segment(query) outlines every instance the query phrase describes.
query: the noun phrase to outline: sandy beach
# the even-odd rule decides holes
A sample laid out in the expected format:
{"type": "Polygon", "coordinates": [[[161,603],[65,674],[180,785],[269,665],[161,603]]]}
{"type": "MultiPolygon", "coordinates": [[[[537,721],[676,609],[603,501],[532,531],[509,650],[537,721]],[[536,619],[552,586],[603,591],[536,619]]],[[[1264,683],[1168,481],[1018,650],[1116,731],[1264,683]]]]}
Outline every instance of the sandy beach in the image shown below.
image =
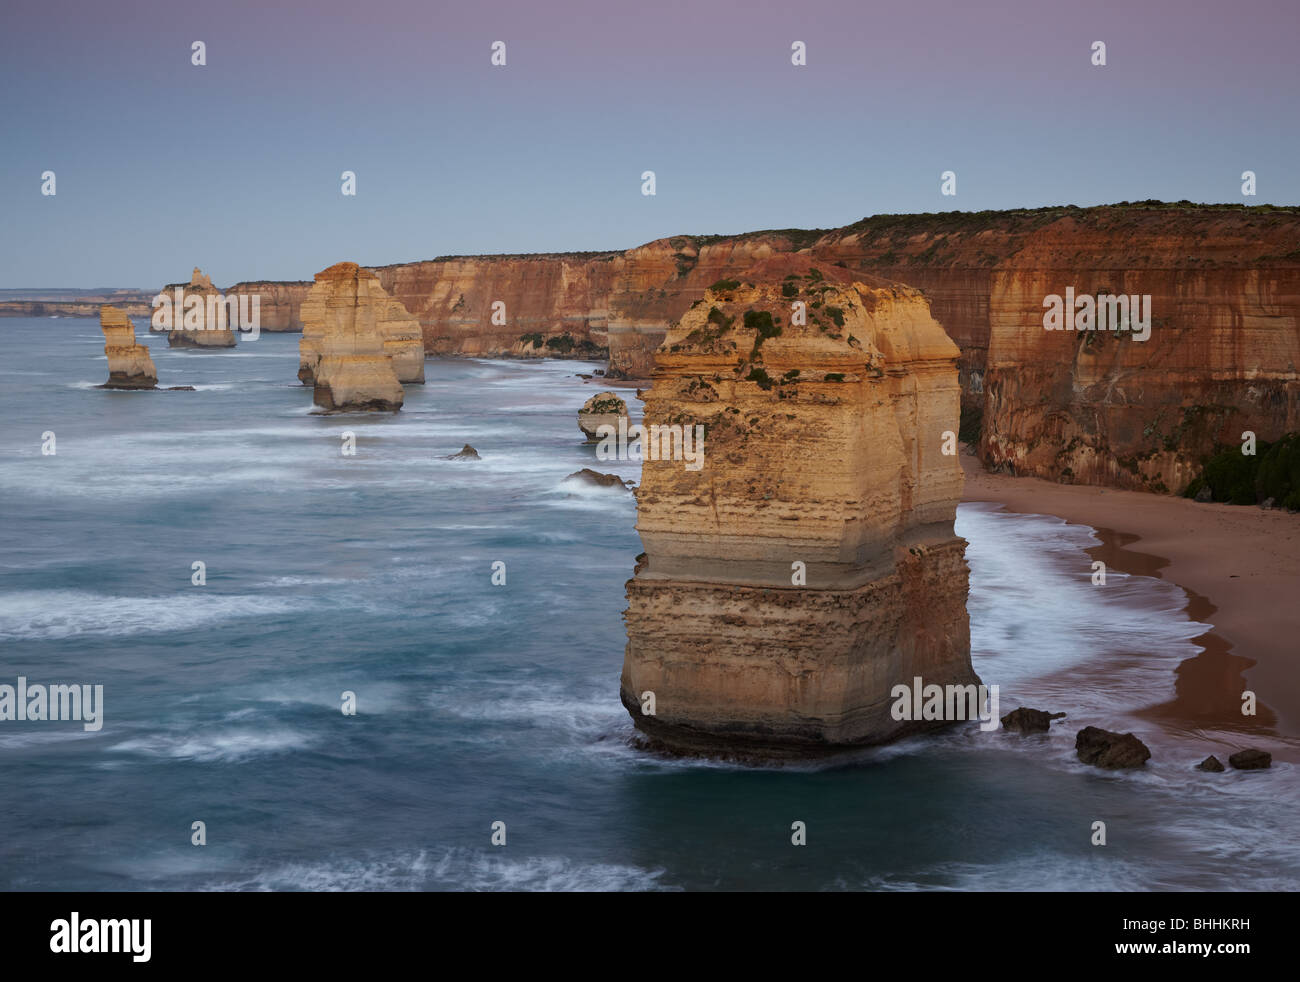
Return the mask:
{"type": "Polygon", "coordinates": [[[1300,516],[1252,507],[1196,503],[1188,499],[1090,486],[1061,485],[1034,478],[1020,478],[983,472],[976,458],[964,448],[962,462],[966,478],[963,500],[999,503],[1010,511],[1051,515],[1096,529],[1103,542],[1089,554],[1122,572],[1156,576],[1181,586],[1189,595],[1188,616],[1214,626],[1196,641],[1204,650],[1178,667],[1175,700],[1147,712],[1167,723],[1200,732],[1227,732],[1231,743],[1260,746],[1283,759],[1300,760],[1300,664],[1300,516]],[[1254,719],[1240,715],[1242,690],[1255,691],[1260,709],[1254,719]]]}

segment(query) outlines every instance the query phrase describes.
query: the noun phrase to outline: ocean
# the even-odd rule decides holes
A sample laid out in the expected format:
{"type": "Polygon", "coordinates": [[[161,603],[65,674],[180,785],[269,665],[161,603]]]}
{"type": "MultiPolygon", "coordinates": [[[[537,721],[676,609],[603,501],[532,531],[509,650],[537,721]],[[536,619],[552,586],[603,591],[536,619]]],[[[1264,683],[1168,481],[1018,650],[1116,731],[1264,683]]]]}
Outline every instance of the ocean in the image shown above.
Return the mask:
{"type": "Polygon", "coordinates": [[[640,550],[632,493],[565,481],[584,465],[637,480],[638,464],[598,462],[576,426],[576,410],[597,389],[576,376],[600,366],[568,361],[428,360],[426,386],[410,386],[397,416],[313,416],[311,390],[296,383],[298,335],[265,334],[230,351],[170,350],[137,319],[137,339],[150,346],[162,385],[194,385],[195,392],[107,392],[102,336],[94,319],[0,320],[6,355],[0,370],[0,682],[103,684],[103,728],[87,732],[79,722],[0,721],[0,887],[10,890],[1074,890],[1295,890],[1300,883],[1300,780],[1287,762],[1261,772],[1198,773],[1192,765],[1215,749],[1191,733],[1137,715],[1173,697],[1176,666],[1199,651],[1182,590],[1161,580],[1112,572],[1106,590],[1090,585],[1089,529],[980,504],[962,504],[956,530],[969,541],[973,664],[985,682],[999,685],[1001,713],[1022,704],[1070,714],[1048,736],[1023,738],[970,725],[817,764],[768,768],[656,758],[630,745],[633,727],[617,696],[624,643],[624,586],[640,550]],[[1084,766],[1073,756],[1074,731],[1089,724],[1136,731],[1154,750],[1143,771],[1108,773],[1084,766]],[[468,442],[481,461],[444,460],[468,442]],[[791,845],[794,821],[806,823],[807,846],[791,845]],[[355,693],[356,716],[340,712],[344,692],[355,693]],[[193,563],[205,563],[206,586],[192,585],[193,563]],[[1106,845],[1091,844],[1097,821],[1106,823],[1106,845]],[[493,563],[505,563],[506,584],[493,585],[493,563]],[[355,435],[355,456],[341,453],[347,431],[355,435]],[[191,844],[201,821],[207,844],[191,844]]]}

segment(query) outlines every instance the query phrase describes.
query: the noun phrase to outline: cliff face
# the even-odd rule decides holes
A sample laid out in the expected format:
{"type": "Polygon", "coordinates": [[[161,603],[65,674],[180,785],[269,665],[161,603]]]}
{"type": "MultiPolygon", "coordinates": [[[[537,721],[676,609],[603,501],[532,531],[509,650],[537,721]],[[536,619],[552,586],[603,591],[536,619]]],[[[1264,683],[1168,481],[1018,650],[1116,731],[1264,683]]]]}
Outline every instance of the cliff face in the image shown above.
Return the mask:
{"type": "Polygon", "coordinates": [[[956,455],[943,455],[943,432],[955,428],[959,406],[955,345],[946,337],[917,291],[788,256],[764,262],[704,295],[666,335],[645,401],[645,424],[704,431],[703,460],[690,467],[690,454],[670,455],[674,432],[651,439],[659,458],[644,461],[638,500],[638,528],[647,554],[627,586],[629,604],[622,698],[639,728],[661,746],[685,752],[737,751],[757,755],[801,755],[887,740],[927,723],[900,722],[890,715],[892,687],[921,675],[926,684],[977,684],[970,664],[965,543],[952,532],[962,478],[956,455]],[[807,304],[805,324],[791,308],[796,299],[807,304]],[[655,714],[643,714],[646,693],[654,693],[655,714]]]}
{"type": "Polygon", "coordinates": [[[448,353],[548,355],[553,348],[513,343],[511,332],[485,327],[478,301],[518,286],[514,311],[545,338],[562,330],[608,345],[611,377],[646,377],[663,334],[715,281],[727,278],[767,255],[797,251],[826,264],[860,268],[925,291],[934,317],[961,349],[958,369],[963,411],[974,421],[984,416],[978,451],[986,466],[1053,479],[1178,492],[1218,442],[1237,442],[1245,429],[1266,440],[1299,428],[1300,214],[1293,210],[1144,205],[873,217],[840,229],[665,238],[622,253],[502,259],[487,256],[388,268],[381,274],[405,283],[415,305],[426,292],[436,300],[420,306],[427,348],[448,353]],[[1043,330],[1044,298],[1069,288],[1083,292],[1150,296],[1154,324],[1148,341],[1043,330]]]}
{"type": "Polygon", "coordinates": [[[986,466],[1053,479],[1179,493],[1200,470],[1201,458],[1220,444],[1239,444],[1247,429],[1268,442],[1300,426],[1300,266],[1260,258],[1296,247],[1295,220],[1269,225],[1226,216],[1164,229],[1115,220],[1102,226],[1065,220],[1048,227],[991,277],[984,434],[979,450],[986,466]],[[1069,287],[1078,296],[1125,295],[1148,302],[1149,337],[1139,341],[1134,331],[1045,331],[1043,297],[1064,294],[1069,287]]]}
{"type": "Polygon", "coordinates": [[[227,295],[260,296],[260,330],[272,332],[300,332],[303,327],[300,307],[314,284],[310,281],[291,282],[248,281],[238,283],[228,288],[227,295]]]}
{"type": "Polygon", "coordinates": [[[386,329],[389,299],[373,289],[376,279],[353,263],[344,261],[316,274],[314,287],[304,303],[305,332],[300,344],[300,355],[314,385],[313,400],[324,412],[399,411],[405,397],[389,349],[386,329]]]}
{"type": "Polygon", "coordinates": [[[300,309],[304,321],[303,338],[299,341],[300,355],[299,379],[308,385],[314,382],[332,304],[336,306],[344,280],[355,301],[359,329],[368,336],[372,334],[382,340],[382,350],[390,358],[399,383],[421,383],[425,381],[424,363],[425,358],[420,325],[404,306],[385,292],[375,274],[346,261],[317,274],[314,285],[302,302],[300,309]]]}
{"type": "Polygon", "coordinates": [[[601,358],[607,357],[607,302],[612,289],[614,253],[509,257],[462,257],[375,268],[381,286],[418,319],[423,332],[424,350],[431,354],[488,357],[568,357],[601,358]]]}
{"type": "Polygon", "coordinates": [[[136,343],[134,335],[134,327],[126,313],[110,305],[102,305],[100,312],[100,321],[105,340],[105,352],[108,360],[109,378],[104,387],[118,389],[156,389],[157,379],[156,370],[147,346],[136,343]]]}

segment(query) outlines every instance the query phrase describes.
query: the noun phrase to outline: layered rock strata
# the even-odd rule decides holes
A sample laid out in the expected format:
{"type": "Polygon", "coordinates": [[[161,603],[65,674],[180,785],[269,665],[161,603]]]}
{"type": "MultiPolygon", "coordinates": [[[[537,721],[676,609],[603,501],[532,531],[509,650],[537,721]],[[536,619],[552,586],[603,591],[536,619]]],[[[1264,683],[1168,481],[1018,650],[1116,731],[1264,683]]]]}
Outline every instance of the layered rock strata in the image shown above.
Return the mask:
{"type": "Polygon", "coordinates": [[[300,364],[298,377],[305,384],[313,384],[321,351],[321,343],[330,300],[337,290],[341,269],[355,282],[357,305],[367,329],[381,339],[384,352],[390,357],[399,382],[423,384],[425,380],[425,356],[420,325],[401,303],[386,293],[373,273],[346,261],[317,274],[315,284],[302,302],[303,337],[300,341],[300,364]]]}
{"type": "Polygon", "coordinates": [[[1179,493],[1207,455],[1249,430],[1268,442],[1300,427],[1300,209],[1174,204],[1150,201],[1092,208],[1061,207],[993,212],[872,216],[838,229],[776,230],[725,236],[673,236],[623,251],[515,256],[460,256],[375,268],[382,285],[419,319],[428,353],[485,357],[609,357],[610,377],[647,378],[665,330],[712,286],[770,255],[799,252],[827,265],[861,268],[924,291],[934,317],[958,345],[964,429],[988,468],[1064,481],[1179,493]],[[1150,297],[1151,335],[1145,342],[1115,333],[1043,330],[1044,299],[1069,288],[1078,293],[1150,297]]]}
{"type": "Polygon", "coordinates": [[[260,331],[278,333],[302,332],[301,304],[313,286],[313,281],[244,281],[229,287],[228,294],[240,296],[259,296],[260,331]]]}
{"type": "Polygon", "coordinates": [[[172,329],[168,331],[168,343],[170,347],[185,348],[234,348],[237,343],[236,331],[232,329],[222,294],[212,284],[210,278],[195,266],[189,284],[174,284],[164,287],[163,293],[179,298],[179,303],[172,302],[172,329]]]}
{"type": "Polygon", "coordinates": [[[386,300],[371,289],[373,277],[358,268],[356,264],[344,261],[317,274],[311,294],[304,303],[304,332],[299,351],[305,360],[310,346],[310,364],[314,403],[326,412],[363,411],[399,411],[405,397],[388,345],[386,300]]]}
{"type": "Polygon", "coordinates": [[[620,694],[639,729],[656,745],[677,752],[797,757],[882,741],[944,722],[894,719],[892,689],[897,684],[979,685],[970,663],[965,544],[952,530],[963,479],[956,455],[944,455],[945,432],[957,427],[957,348],[937,324],[920,292],[795,257],[772,259],[709,291],[671,328],[657,354],[652,387],[645,395],[645,425],[654,427],[638,493],[638,529],[646,551],[627,587],[629,631],[620,694]],[[702,426],[705,443],[681,447],[702,426]],[[650,692],[654,713],[643,712],[650,692]]]}
{"type": "Polygon", "coordinates": [[[617,430],[622,419],[625,428],[628,414],[626,403],[614,393],[609,391],[596,394],[587,400],[578,412],[578,425],[589,443],[598,442],[600,426],[612,426],[617,430]]]}
{"type": "Polygon", "coordinates": [[[122,389],[154,389],[157,385],[157,374],[148,347],[135,341],[133,325],[126,313],[110,305],[103,305],[100,309],[100,321],[105,340],[105,352],[108,361],[109,379],[103,388],[122,389]]]}

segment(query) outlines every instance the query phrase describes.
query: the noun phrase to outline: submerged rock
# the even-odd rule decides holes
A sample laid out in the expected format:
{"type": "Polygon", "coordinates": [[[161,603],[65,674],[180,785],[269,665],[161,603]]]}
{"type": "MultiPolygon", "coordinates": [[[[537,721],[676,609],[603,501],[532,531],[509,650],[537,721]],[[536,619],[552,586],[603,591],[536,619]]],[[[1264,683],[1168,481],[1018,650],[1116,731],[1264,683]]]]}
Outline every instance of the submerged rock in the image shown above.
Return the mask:
{"type": "Polygon", "coordinates": [[[108,360],[109,380],[101,387],[112,389],[155,389],[157,385],[156,370],[147,346],[137,343],[134,334],[134,325],[124,312],[112,305],[102,305],[100,312],[100,322],[105,341],[105,352],[108,360]]]}
{"type": "Polygon", "coordinates": [[[480,460],[481,458],[477,451],[470,444],[465,444],[460,452],[450,455],[445,456],[441,459],[454,460],[480,460]]]}
{"type": "Polygon", "coordinates": [[[610,425],[617,429],[620,418],[626,420],[628,416],[627,404],[614,393],[609,391],[596,394],[587,400],[578,413],[578,426],[586,436],[588,443],[599,442],[598,428],[603,425],[610,425]]]}
{"type": "Polygon", "coordinates": [[[892,691],[897,684],[979,685],[970,660],[965,544],[952,527],[963,480],[957,456],[943,454],[944,432],[959,428],[958,349],[932,317],[927,299],[914,289],[783,254],[716,284],[671,328],[658,350],[643,425],[660,428],[642,468],[637,525],[647,557],[628,582],[628,632],[620,699],[652,746],[677,753],[769,758],[821,755],[955,722],[894,717],[892,691]],[[654,693],[654,714],[644,712],[646,693],[654,693]]]}
{"type": "Polygon", "coordinates": [[[1233,768],[1243,770],[1265,769],[1271,767],[1271,754],[1261,750],[1251,748],[1236,752],[1229,757],[1229,763],[1233,768]]]}
{"type": "Polygon", "coordinates": [[[1022,734],[1040,732],[1049,732],[1051,721],[1067,716],[1064,712],[1053,713],[1026,707],[1022,707],[1014,710],[1001,718],[1002,729],[1012,732],[1017,732],[1022,734]]]}
{"type": "Polygon", "coordinates": [[[1129,769],[1143,766],[1151,756],[1149,748],[1131,732],[1122,734],[1090,726],[1079,731],[1076,738],[1076,754],[1082,762],[1105,769],[1129,769]]]}
{"type": "Polygon", "coordinates": [[[1196,769],[1209,772],[1222,772],[1225,770],[1224,766],[1215,756],[1211,755],[1197,765],[1196,769]]]}

